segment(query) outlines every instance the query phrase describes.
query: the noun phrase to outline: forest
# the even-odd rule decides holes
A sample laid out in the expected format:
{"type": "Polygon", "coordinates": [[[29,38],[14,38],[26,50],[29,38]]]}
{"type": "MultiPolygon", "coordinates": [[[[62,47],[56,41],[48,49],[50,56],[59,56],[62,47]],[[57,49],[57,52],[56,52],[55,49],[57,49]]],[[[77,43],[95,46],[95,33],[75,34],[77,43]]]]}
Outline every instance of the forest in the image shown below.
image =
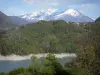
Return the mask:
{"type": "Polygon", "coordinates": [[[100,22],[86,23],[80,23],[66,22],[62,20],[57,20],[59,21],[39,21],[39,22],[21,26],[16,28],[13,28],[9,30],[1,30],[0,33],[0,54],[5,56],[6,55],[14,54],[21,55],[26,55],[32,53],[76,53],[77,57],[77,59],[71,63],[67,64],[65,64],[65,67],[62,67],[61,65],[56,59],[53,55],[48,55],[44,62],[40,64],[38,64],[40,62],[37,62],[37,66],[41,65],[42,68],[40,70],[40,66],[39,69],[34,62],[33,64],[34,66],[31,65],[30,67],[26,68],[22,68],[16,69],[8,73],[1,73],[0,75],[100,75],[100,49],[100,22]]]}
{"type": "Polygon", "coordinates": [[[9,30],[3,31],[1,29],[0,36],[1,36],[0,41],[0,45],[1,43],[0,48],[0,54],[5,55],[15,54],[20,55],[26,55],[32,53],[50,53],[48,52],[53,53],[75,53],[77,49],[76,42],[76,40],[78,36],[82,36],[84,32],[84,27],[85,27],[84,23],[79,25],[79,24],[74,23],[70,22],[68,23],[62,20],[57,20],[59,21],[39,21],[39,22],[26,25],[21,26],[16,28],[13,28],[9,30]]]}

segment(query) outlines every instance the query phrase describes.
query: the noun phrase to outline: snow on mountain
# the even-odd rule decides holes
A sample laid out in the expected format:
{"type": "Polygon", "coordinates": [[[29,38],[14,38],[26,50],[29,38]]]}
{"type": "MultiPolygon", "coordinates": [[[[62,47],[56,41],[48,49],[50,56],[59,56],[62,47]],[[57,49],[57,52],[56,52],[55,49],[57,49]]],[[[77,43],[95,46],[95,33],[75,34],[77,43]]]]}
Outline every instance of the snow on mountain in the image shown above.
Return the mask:
{"type": "Polygon", "coordinates": [[[74,16],[72,17],[82,16],[82,14],[76,10],[72,9],[69,9],[65,11],[65,12],[58,15],[56,16],[58,17],[66,15],[74,16]]]}
{"type": "Polygon", "coordinates": [[[74,16],[74,17],[82,15],[79,11],[72,9],[70,9],[65,12],[65,13],[69,15],[74,16]]]}
{"type": "Polygon", "coordinates": [[[22,15],[21,18],[29,19],[32,20],[47,20],[47,16],[48,17],[52,14],[57,11],[57,9],[53,9],[49,8],[51,9],[45,10],[35,11],[31,13],[25,14],[27,15],[22,15]]]}
{"type": "Polygon", "coordinates": [[[49,8],[47,11],[47,14],[50,15],[55,12],[57,11],[57,9],[53,9],[49,8]]]}
{"type": "Polygon", "coordinates": [[[35,11],[31,13],[26,14],[21,16],[20,17],[25,19],[29,21],[29,20],[33,21],[32,20],[36,21],[35,20],[37,21],[40,20],[62,20],[76,22],[92,22],[94,21],[90,18],[86,16],[85,16],[77,10],[73,9],[64,10],[58,9],[60,10],[56,9],[51,9],[51,8],[47,10],[43,10],[35,11]]]}
{"type": "Polygon", "coordinates": [[[73,9],[69,9],[60,14],[55,16],[54,19],[57,20],[61,20],[75,22],[93,22],[94,20],[90,18],[89,17],[84,15],[77,10],[73,9]]]}

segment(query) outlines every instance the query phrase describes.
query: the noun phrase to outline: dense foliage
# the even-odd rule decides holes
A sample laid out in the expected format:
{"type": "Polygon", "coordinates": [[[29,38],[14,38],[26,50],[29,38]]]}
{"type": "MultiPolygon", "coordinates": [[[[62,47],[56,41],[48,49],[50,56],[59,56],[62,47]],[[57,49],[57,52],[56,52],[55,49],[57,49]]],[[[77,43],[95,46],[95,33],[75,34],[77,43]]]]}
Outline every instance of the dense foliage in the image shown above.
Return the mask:
{"type": "Polygon", "coordinates": [[[35,59],[33,64],[31,64],[28,68],[24,68],[22,67],[18,69],[15,69],[7,73],[0,73],[0,75],[73,75],[64,68],[62,66],[55,57],[54,55],[50,54],[44,59],[42,59],[44,60],[40,62],[35,59]]]}
{"type": "MultiPolygon", "coordinates": [[[[0,34],[0,54],[5,55],[14,53],[17,54],[24,55],[22,54],[39,53],[49,53],[47,52],[54,53],[60,53],[64,52],[72,53],[76,53],[77,55],[78,56],[76,61],[65,65],[67,71],[68,70],[71,74],[78,75],[100,75],[100,37],[100,22],[90,23],[75,23],[67,22],[60,20],[56,21],[39,21],[39,22],[26,25],[19,28],[14,29],[6,31],[7,32],[1,31],[0,34]]],[[[60,75],[57,73],[64,71],[62,72],[67,74],[67,73],[62,67],[60,64],[54,61],[56,64],[51,63],[47,64],[48,62],[46,59],[45,64],[43,62],[42,65],[41,69],[39,68],[34,67],[35,69],[35,75],[60,75]],[[55,69],[55,66],[57,68],[59,69],[55,69]],[[60,70],[59,72],[57,71],[60,70]],[[46,74],[43,73],[45,72],[46,74]],[[59,68],[58,66],[59,64],[59,68]],[[37,71],[38,70],[40,71],[37,71]],[[55,74],[56,73],[58,74],[55,74]]],[[[29,71],[33,72],[33,69],[31,69],[33,67],[29,68],[32,70],[29,71]]],[[[22,69],[20,70],[26,71],[26,69],[22,69]]],[[[28,71],[27,73],[29,73],[28,68],[27,72],[28,71]]],[[[18,70],[19,72],[17,73],[20,73],[20,71],[18,70]]],[[[40,62],[39,65],[41,65],[40,62]]],[[[62,74],[63,73],[59,74],[62,75],[62,74]]],[[[29,75],[31,75],[30,73],[29,75]]],[[[49,61],[50,63],[50,60],[49,61]]],[[[53,60],[52,61],[53,63],[53,60]]]]}
{"type": "Polygon", "coordinates": [[[85,72],[85,75],[100,75],[100,49],[99,51],[100,47],[100,22],[95,22],[97,23],[89,23],[85,25],[84,26],[84,30],[86,30],[82,33],[83,34],[76,39],[78,39],[76,44],[77,44],[78,49],[77,52],[76,52],[78,56],[77,60],[74,64],[75,68],[77,67],[85,72]]]}
{"type": "MultiPolygon", "coordinates": [[[[13,54],[11,53],[22,55],[33,53],[49,53],[47,52],[54,53],[75,53],[77,48],[75,42],[75,38],[83,32],[83,28],[79,25],[75,23],[71,23],[71,22],[68,23],[62,20],[57,20],[59,21],[40,21],[36,23],[29,24],[24,26],[22,26],[19,28],[14,29],[10,30],[7,31],[3,38],[5,41],[6,45],[4,45],[4,46],[6,50],[5,54],[7,55],[9,54],[13,54]]],[[[3,51],[4,51],[4,49],[0,49],[3,51]]],[[[1,54],[5,55],[2,53],[1,53],[1,54]]]]}

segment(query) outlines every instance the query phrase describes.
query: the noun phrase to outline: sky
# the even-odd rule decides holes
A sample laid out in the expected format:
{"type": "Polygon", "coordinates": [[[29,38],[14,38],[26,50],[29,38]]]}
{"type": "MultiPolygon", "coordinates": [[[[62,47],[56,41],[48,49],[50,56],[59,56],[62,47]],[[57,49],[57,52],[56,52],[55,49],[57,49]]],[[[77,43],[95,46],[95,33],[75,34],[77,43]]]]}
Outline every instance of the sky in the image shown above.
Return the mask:
{"type": "Polygon", "coordinates": [[[100,0],[0,0],[0,11],[4,12],[6,15],[11,16],[15,15],[18,16],[28,13],[38,10],[48,9],[52,8],[50,9],[67,9],[65,10],[70,9],[75,9],[79,11],[83,14],[90,17],[90,18],[95,19],[99,17],[100,17],[100,0]]]}

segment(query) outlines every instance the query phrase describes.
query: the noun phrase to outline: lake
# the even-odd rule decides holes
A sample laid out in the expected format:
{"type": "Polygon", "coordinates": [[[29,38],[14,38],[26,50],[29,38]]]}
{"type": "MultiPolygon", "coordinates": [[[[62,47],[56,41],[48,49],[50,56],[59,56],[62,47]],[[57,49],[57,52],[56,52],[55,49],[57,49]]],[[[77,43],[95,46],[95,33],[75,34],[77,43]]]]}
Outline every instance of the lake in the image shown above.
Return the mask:
{"type": "Polygon", "coordinates": [[[23,67],[27,67],[28,65],[32,63],[32,61],[30,60],[24,60],[20,61],[0,61],[0,72],[8,72],[14,69],[15,68],[23,67]]]}
{"type": "MultiPolygon", "coordinates": [[[[32,60],[29,59],[27,60],[13,61],[3,60],[2,62],[0,59],[0,72],[8,72],[16,68],[23,67],[28,67],[32,62],[32,60]]],[[[67,57],[60,58],[58,59],[63,66],[64,64],[64,63],[68,62],[72,62],[70,61],[75,60],[76,57],[69,56],[67,57]]],[[[40,60],[44,58],[42,57],[40,58],[38,59],[40,60]]],[[[34,62],[35,61],[33,61],[33,62],[34,62]]]]}

